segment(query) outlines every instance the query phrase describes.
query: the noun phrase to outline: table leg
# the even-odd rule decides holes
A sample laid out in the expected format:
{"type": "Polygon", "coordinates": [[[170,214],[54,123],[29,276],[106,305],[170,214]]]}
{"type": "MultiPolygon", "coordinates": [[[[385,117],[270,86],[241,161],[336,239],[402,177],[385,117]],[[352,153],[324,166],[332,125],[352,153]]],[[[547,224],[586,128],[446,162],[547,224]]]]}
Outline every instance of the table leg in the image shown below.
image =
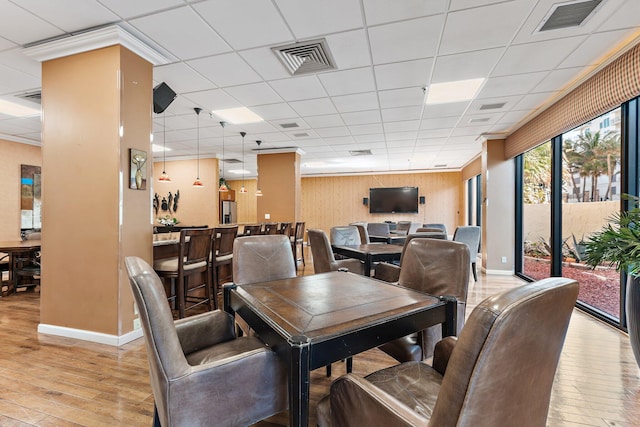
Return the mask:
{"type": "Polygon", "coordinates": [[[442,324],[442,337],[453,336],[457,335],[457,299],[452,296],[441,296],[440,299],[446,303],[446,318],[445,323],[442,324]]]}
{"type": "Polygon", "coordinates": [[[309,396],[310,382],[309,359],[309,347],[308,338],[304,336],[293,336],[291,339],[291,356],[289,376],[289,425],[295,427],[304,426],[308,426],[309,414],[309,396]]]}
{"type": "Polygon", "coordinates": [[[365,258],[364,265],[365,272],[365,276],[370,277],[371,273],[372,258],[371,254],[368,253],[365,258]]]}

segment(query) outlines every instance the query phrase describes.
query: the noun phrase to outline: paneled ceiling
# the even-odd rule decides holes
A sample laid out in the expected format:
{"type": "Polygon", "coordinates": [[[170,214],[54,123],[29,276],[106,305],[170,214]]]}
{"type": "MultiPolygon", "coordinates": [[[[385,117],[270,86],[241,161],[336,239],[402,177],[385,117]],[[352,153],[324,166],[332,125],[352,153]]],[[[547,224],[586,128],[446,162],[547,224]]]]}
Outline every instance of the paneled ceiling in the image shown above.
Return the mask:
{"type": "MultiPolygon", "coordinates": [[[[40,64],[23,53],[23,47],[48,39],[77,33],[92,27],[116,24],[165,52],[173,61],[154,68],[154,83],[166,82],[179,95],[163,114],[154,115],[154,143],[162,146],[166,134],[167,160],[194,158],[196,146],[196,106],[205,110],[200,117],[200,156],[222,158],[222,130],[219,117],[209,111],[245,106],[263,118],[262,122],[240,125],[228,124],[224,130],[224,158],[243,160],[241,131],[247,132],[243,153],[248,177],[256,174],[257,139],[262,150],[299,148],[302,152],[302,175],[446,169],[458,170],[480,154],[482,135],[506,135],[622,49],[638,41],[640,33],[640,2],[636,0],[603,0],[582,25],[541,32],[537,30],[554,5],[573,2],[551,0],[203,0],[0,0],[0,99],[15,101],[17,97],[41,89],[40,64]],[[315,39],[324,39],[337,68],[293,77],[270,48],[315,39]],[[477,78],[486,79],[474,98],[468,101],[426,106],[424,97],[432,84],[477,78]],[[371,155],[352,155],[370,149],[371,155]]],[[[41,145],[40,117],[17,118],[0,113],[0,138],[41,145]]],[[[241,163],[225,165],[226,171],[243,168],[241,163]]],[[[154,152],[155,159],[162,159],[162,152],[154,152]]]]}

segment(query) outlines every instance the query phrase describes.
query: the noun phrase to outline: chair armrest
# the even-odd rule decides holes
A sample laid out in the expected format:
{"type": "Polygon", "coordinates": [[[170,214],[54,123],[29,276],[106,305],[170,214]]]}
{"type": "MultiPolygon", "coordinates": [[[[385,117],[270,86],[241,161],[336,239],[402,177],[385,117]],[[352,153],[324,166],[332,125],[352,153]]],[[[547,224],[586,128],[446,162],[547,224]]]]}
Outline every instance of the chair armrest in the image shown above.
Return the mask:
{"type": "Polygon", "coordinates": [[[330,423],[320,422],[318,419],[320,425],[347,426],[380,425],[407,426],[426,425],[429,420],[421,416],[413,410],[363,378],[353,374],[346,374],[333,382],[330,389],[329,402],[330,423]]]}
{"type": "Polygon", "coordinates": [[[231,340],[236,338],[235,331],[235,325],[232,315],[220,310],[216,310],[181,319],[175,321],[176,332],[182,348],[185,355],[192,353],[200,349],[214,345],[222,342],[231,340]]]}
{"type": "Polygon", "coordinates": [[[380,262],[375,268],[375,278],[381,280],[392,283],[398,282],[401,268],[397,265],[385,262],[380,262]]]}
{"type": "Polygon", "coordinates": [[[453,336],[449,336],[444,338],[435,345],[432,367],[438,372],[442,375],[444,375],[451,355],[455,346],[457,342],[457,337],[453,336]]]}

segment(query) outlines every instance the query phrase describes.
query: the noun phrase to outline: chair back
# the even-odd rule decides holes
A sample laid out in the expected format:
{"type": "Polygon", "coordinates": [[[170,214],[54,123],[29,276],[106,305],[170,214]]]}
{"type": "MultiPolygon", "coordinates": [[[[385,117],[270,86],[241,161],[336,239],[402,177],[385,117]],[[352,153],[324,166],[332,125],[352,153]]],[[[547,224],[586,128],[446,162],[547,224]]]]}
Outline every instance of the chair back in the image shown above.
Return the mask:
{"type": "Polygon", "coordinates": [[[213,229],[189,229],[180,230],[180,244],[178,262],[178,275],[183,275],[185,267],[194,264],[203,263],[204,270],[209,262],[211,254],[213,229]]]}
{"type": "Polygon", "coordinates": [[[305,224],[305,222],[296,222],[294,235],[295,241],[296,242],[303,242],[304,238],[305,224]]]}
{"type": "Polygon", "coordinates": [[[332,245],[361,245],[360,234],[357,227],[353,226],[335,226],[330,229],[330,241],[332,245]]]}
{"type": "Polygon", "coordinates": [[[265,235],[263,236],[248,236],[235,239],[233,250],[233,282],[238,285],[268,281],[296,277],[296,267],[292,255],[291,243],[287,235],[265,235]]]}
{"type": "Polygon", "coordinates": [[[445,237],[446,240],[446,232],[438,228],[432,227],[419,227],[416,231],[416,233],[426,233],[424,232],[431,233],[436,233],[443,234],[445,237]]]}
{"type": "Polygon", "coordinates": [[[368,223],[367,226],[367,230],[369,235],[374,235],[381,236],[390,234],[390,230],[389,225],[388,223],[368,223]]]}
{"type": "Polygon", "coordinates": [[[421,226],[424,228],[431,228],[438,229],[445,233],[446,235],[446,228],[445,224],[441,223],[425,223],[421,226]]]}
{"type": "Polygon", "coordinates": [[[277,223],[265,223],[264,225],[264,229],[263,234],[269,235],[273,235],[277,234],[277,223]]]}
{"type": "Polygon", "coordinates": [[[317,229],[308,229],[308,235],[309,243],[311,246],[313,260],[314,270],[315,273],[329,272],[332,271],[332,265],[335,264],[335,258],[326,234],[323,230],[317,229]]]}
{"type": "Polygon", "coordinates": [[[577,298],[579,287],[576,281],[566,278],[549,278],[517,287],[486,299],[474,309],[460,335],[448,362],[429,425],[490,426],[504,425],[533,426],[546,426],[551,391],[555,373],[571,315],[577,298]]]}
{"type": "Polygon", "coordinates": [[[475,262],[477,257],[480,245],[481,232],[481,228],[478,226],[461,226],[457,227],[454,233],[453,240],[456,241],[462,242],[467,244],[469,248],[471,262],[475,262]]]}
{"type": "Polygon", "coordinates": [[[276,234],[282,234],[288,236],[289,236],[291,227],[291,222],[282,222],[280,223],[276,234]]]}
{"type": "Polygon", "coordinates": [[[446,236],[439,232],[421,232],[407,235],[404,241],[403,248],[400,259],[398,265],[402,266],[405,252],[407,247],[411,241],[415,238],[428,238],[435,239],[446,240],[446,236]]]}
{"type": "Polygon", "coordinates": [[[366,224],[359,223],[355,223],[350,225],[357,227],[360,237],[361,244],[368,244],[372,242],[370,242],[369,233],[368,235],[366,224]]]}
{"type": "Polygon", "coordinates": [[[412,224],[411,221],[398,221],[397,224],[395,232],[397,234],[409,234],[410,229],[412,224]]]}
{"type": "MultiPolygon", "coordinates": [[[[139,257],[126,257],[125,262],[130,284],[138,310],[146,346],[150,370],[149,374],[154,396],[163,396],[166,391],[166,384],[173,379],[179,378],[189,373],[189,367],[178,338],[170,308],[167,303],[164,288],[160,279],[151,266],[139,257]]],[[[166,402],[163,398],[155,401],[159,414],[167,414],[166,402]]],[[[166,415],[160,418],[166,419],[166,415]]]]}
{"type": "Polygon", "coordinates": [[[260,233],[261,226],[257,224],[255,225],[245,225],[243,230],[243,234],[246,236],[251,235],[251,236],[255,235],[259,235],[260,233]]]}
{"type": "Polygon", "coordinates": [[[216,254],[216,258],[227,256],[233,254],[233,248],[234,242],[237,236],[237,226],[230,227],[215,227],[216,254]]]}

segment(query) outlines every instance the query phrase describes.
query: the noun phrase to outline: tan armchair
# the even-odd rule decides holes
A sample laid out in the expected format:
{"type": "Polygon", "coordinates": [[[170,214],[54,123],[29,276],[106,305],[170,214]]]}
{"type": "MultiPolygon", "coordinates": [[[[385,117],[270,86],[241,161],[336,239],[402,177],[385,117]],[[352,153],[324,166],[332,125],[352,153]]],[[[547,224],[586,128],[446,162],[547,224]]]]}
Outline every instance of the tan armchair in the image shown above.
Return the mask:
{"type": "Polygon", "coordinates": [[[159,277],[145,261],[136,257],[127,257],[125,261],[133,293],[138,309],[146,343],[150,377],[156,408],[155,424],[164,426],[205,425],[248,425],[287,409],[286,369],[275,354],[256,337],[236,337],[233,318],[227,313],[217,310],[174,321],[159,277]]]}
{"type": "Polygon", "coordinates": [[[551,278],[527,284],[488,298],[475,308],[459,338],[449,337],[437,344],[433,368],[422,362],[408,362],[376,372],[364,378],[351,374],[339,378],[331,385],[330,394],[318,403],[318,426],[418,426],[545,426],[554,377],[572,311],[578,295],[578,283],[568,278],[551,278]]]}
{"type": "Polygon", "coordinates": [[[364,274],[364,265],[360,260],[354,259],[348,259],[336,260],[326,234],[323,230],[315,229],[308,229],[308,238],[312,253],[314,268],[314,273],[318,273],[334,271],[344,268],[351,272],[359,274],[364,274]]]}
{"type": "MultiPolygon", "coordinates": [[[[464,326],[469,279],[469,252],[467,246],[462,243],[437,239],[425,238],[414,238],[409,241],[404,251],[403,262],[398,283],[399,285],[436,296],[455,296],[457,300],[457,329],[458,335],[464,326]]],[[[382,345],[380,349],[400,362],[417,361],[424,360],[432,356],[436,343],[442,339],[441,325],[436,325],[418,333],[401,338],[382,345]]]]}

